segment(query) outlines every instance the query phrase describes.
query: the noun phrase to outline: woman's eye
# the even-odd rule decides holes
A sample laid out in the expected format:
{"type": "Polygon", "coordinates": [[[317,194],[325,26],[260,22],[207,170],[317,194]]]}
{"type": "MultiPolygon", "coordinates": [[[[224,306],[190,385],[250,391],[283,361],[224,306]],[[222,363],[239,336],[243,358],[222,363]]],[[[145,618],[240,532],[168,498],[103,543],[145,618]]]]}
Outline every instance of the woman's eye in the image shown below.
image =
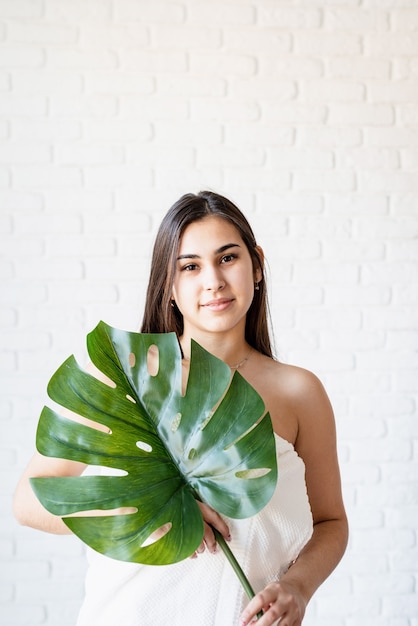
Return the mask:
{"type": "Polygon", "coordinates": [[[187,265],[182,267],[182,271],[192,271],[196,269],[197,267],[197,265],[195,264],[189,264],[187,265]]]}
{"type": "Polygon", "coordinates": [[[236,259],[238,257],[234,254],[227,254],[229,255],[224,255],[221,259],[221,263],[228,263],[236,259]]]}

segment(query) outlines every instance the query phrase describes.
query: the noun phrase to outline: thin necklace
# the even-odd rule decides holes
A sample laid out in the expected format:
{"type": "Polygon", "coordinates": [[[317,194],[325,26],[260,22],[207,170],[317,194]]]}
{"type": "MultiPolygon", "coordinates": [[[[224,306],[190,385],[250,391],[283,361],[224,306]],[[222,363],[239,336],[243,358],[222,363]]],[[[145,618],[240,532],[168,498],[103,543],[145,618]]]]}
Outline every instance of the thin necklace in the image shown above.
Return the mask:
{"type": "MultiPolygon", "coordinates": [[[[237,370],[243,366],[249,359],[253,351],[253,347],[251,347],[248,353],[241,361],[234,365],[229,366],[231,370],[237,370]]],[[[188,362],[191,360],[187,357],[183,357],[184,360],[188,362]]]]}
{"type": "Polygon", "coordinates": [[[238,363],[234,365],[230,366],[230,369],[235,370],[237,370],[243,366],[249,359],[252,353],[253,349],[251,346],[250,350],[246,356],[238,363]]]}

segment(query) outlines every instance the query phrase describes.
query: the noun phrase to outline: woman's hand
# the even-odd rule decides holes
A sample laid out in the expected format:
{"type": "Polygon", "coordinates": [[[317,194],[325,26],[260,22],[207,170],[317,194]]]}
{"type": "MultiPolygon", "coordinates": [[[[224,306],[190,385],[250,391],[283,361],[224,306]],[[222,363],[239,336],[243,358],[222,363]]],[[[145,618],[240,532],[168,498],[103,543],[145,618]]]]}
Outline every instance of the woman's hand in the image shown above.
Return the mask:
{"type": "Polygon", "coordinates": [[[220,515],[213,509],[204,503],[197,501],[197,503],[201,511],[204,521],[204,536],[201,544],[191,558],[196,558],[197,555],[204,552],[206,548],[212,553],[216,553],[217,548],[217,544],[212,526],[221,533],[225,540],[230,541],[231,538],[228,526],[220,515]]]}
{"type": "Polygon", "coordinates": [[[242,614],[241,619],[240,626],[245,626],[253,621],[259,626],[271,626],[276,624],[279,619],[279,626],[300,626],[306,610],[306,603],[301,594],[291,585],[283,581],[284,582],[273,582],[268,585],[251,600],[242,614]],[[258,621],[256,615],[263,610],[263,615],[258,621]]]}

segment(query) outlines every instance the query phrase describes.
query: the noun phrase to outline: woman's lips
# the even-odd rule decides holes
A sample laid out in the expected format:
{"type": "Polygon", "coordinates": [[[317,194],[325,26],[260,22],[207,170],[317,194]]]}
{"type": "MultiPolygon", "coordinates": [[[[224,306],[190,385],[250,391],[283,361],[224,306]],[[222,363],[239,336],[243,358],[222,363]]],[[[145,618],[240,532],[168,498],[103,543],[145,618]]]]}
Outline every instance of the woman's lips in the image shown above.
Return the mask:
{"type": "Polygon", "coordinates": [[[233,300],[228,298],[218,298],[220,299],[215,299],[208,302],[202,305],[203,307],[208,309],[212,311],[222,311],[229,307],[233,300]]]}

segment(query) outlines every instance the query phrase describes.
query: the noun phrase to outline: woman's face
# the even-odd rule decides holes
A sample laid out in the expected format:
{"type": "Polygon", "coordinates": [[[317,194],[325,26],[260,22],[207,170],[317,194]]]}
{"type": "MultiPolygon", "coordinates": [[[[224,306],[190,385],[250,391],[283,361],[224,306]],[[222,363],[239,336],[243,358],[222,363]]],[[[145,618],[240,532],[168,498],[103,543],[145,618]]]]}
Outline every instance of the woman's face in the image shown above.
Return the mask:
{"type": "Polygon", "coordinates": [[[200,334],[209,332],[214,333],[224,333],[237,328],[244,333],[246,316],[254,295],[254,282],[261,280],[261,271],[254,268],[249,252],[237,229],[228,221],[215,216],[210,216],[190,224],[185,230],[181,238],[177,258],[172,295],[183,317],[184,325],[184,333],[197,339],[200,334]]]}

